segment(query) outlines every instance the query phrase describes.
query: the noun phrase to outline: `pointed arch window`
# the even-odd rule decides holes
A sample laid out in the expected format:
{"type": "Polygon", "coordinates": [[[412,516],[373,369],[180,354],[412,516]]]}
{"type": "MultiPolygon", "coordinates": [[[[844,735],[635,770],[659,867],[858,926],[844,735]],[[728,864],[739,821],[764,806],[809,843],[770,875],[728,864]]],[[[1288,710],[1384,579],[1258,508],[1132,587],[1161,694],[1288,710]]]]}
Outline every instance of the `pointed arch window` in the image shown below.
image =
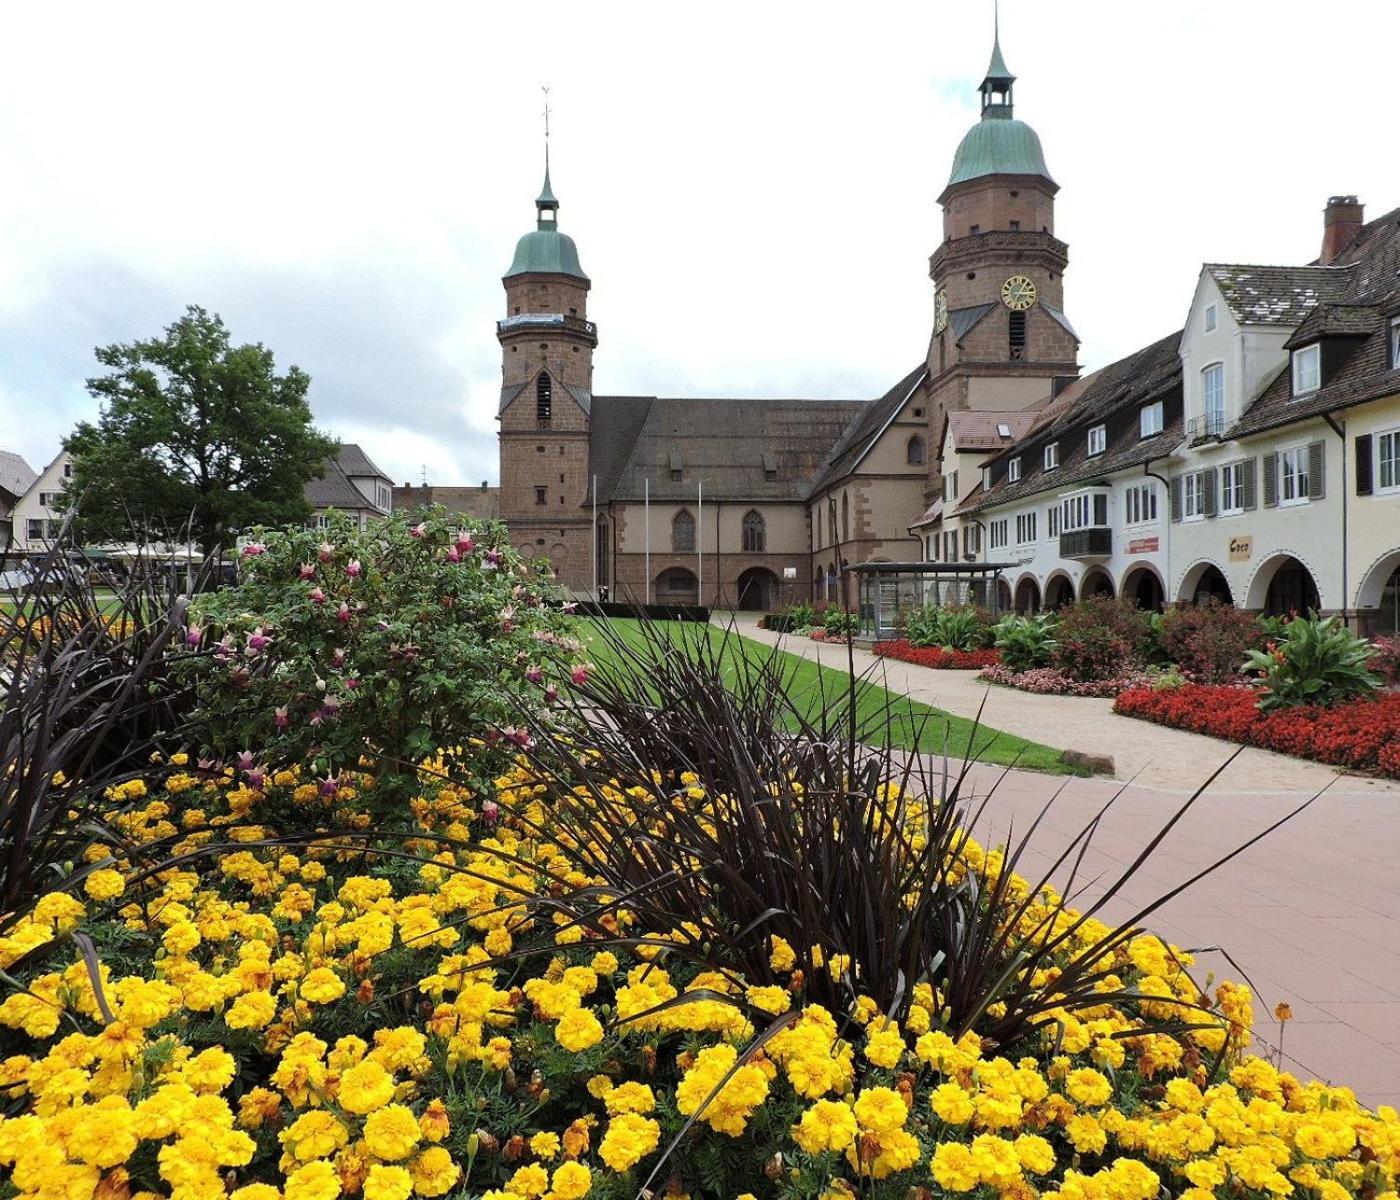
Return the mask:
{"type": "Polygon", "coordinates": [[[850,540],[850,516],[849,497],[848,493],[843,493],[842,497],[841,514],[841,537],[843,542],[850,540]]]}
{"type": "Polygon", "coordinates": [[[672,549],[674,553],[690,553],[695,551],[696,526],[694,516],[687,509],[681,509],[674,517],[672,523],[672,549]]]}
{"type": "Polygon", "coordinates": [[[552,423],[552,379],[547,371],[541,371],[536,381],[537,423],[542,426],[546,426],[552,423]]]}
{"type": "Polygon", "coordinates": [[[910,465],[925,465],[925,444],[922,437],[916,435],[909,438],[906,447],[906,462],[910,465]]]}
{"type": "Polygon", "coordinates": [[[766,533],[764,517],[757,510],[750,510],[743,519],[742,526],[742,537],[743,551],[751,553],[757,553],[765,551],[766,533]]]}

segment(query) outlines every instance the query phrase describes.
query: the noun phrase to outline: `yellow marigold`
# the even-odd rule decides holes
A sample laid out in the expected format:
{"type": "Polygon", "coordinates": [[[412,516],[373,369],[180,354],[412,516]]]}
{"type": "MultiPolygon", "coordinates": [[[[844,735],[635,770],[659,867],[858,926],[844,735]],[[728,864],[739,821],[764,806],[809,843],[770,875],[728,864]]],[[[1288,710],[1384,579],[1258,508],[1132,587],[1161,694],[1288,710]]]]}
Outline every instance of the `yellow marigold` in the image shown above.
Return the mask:
{"type": "Polygon", "coordinates": [[[1107,1078],[1100,1072],[1092,1068],[1081,1068],[1069,1073],[1065,1083],[1066,1091],[1076,1102],[1089,1107],[1101,1107],[1112,1098],[1112,1086],[1107,1078]]]}
{"type": "Polygon", "coordinates": [[[551,1191],[556,1200],[581,1200],[591,1188],[592,1178],[589,1168],[577,1162],[569,1162],[563,1164],[554,1171],[551,1183],[551,1191]]]}
{"type": "Polygon", "coordinates": [[[1031,1174],[1040,1175],[1047,1174],[1054,1169],[1056,1161],[1053,1147],[1045,1138],[1032,1134],[1023,1134],[1015,1139],[1013,1144],[1016,1156],[1022,1169],[1031,1174]]]}
{"type": "Polygon", "coordinates": [[[807,1154],[844,1151],[853,1143],[857,1132],[856,1118],[849,1105],[839,1101],[819,1100],[804,1112],[799,1122],[792,1129],[794,1139],[807,1154]]]}
{"type": "Polygon", "coordinates": [[[220,1047],[212,1047],[203,1051],[186,1062],[181,1072],[183,1079],[195,1092],[212,1093],[220,1091],[231,1083],[237,1071],[237,1065],[232,1055],[220,1047]]]}
{"type": "Polygon", "coordinates": [[[532,1153],[542,1159],[548,1160],[553,1158],[558,1154],[560,1147],[560,1139],[557,1134],[547,1131],[542,1131],[531,1136],[528,1143],[532,1153]]]}
{"type": "Polygon", "coordinates": [[[283,1099],[275,1092],[263,1087],[254,1087],[244,1094],[239,1103],[239,1123],[246,1128],[260,1128],[267,1122],[277,1116],[283,1099]]]}
{"type": "Polygon", "coordinates": [[[276,1000],[268,991],[251,991],[238,996],[225,1014],[225,1024],[231,1029],[263,1029],[270,1023],[276,1014],[276,1000]]]}
{"type": "Polygon", "coordinates": [[[616,955],[609,951],[601,951],[593,957],[590,963],[590,969],[600,976],[611,976],[619,969],[619,963],[616,955]]]}
{"type": "Polygon", "coordinates": [[[516,1195],[524,1197],[528,1200],[537,1200],[549,1187],[549,1172],[538,1164],[528,1164],[515,1171],[506,1184],[506,1189],[516,1195]]]}
{"type": "Polygon", "coordinates": [[[868,1032],[865,1050],[866,1058],[876,1066],[892,1069],[898,1064],[904,1053],[905,1047],[904,1040],[897,1027],[890,1026],[868,1032]]]}
{"type": "Polygon", "coordinates": [[[559,1020],[555,1028],[555,1038],[569,1052],[577,1053],[592,1047],[602,1040],[604,1031],[598,1019],[590,1009],[579,1007],[566,1012],[559,1020]]]}
{"type": "Polygon", "coordinates": [[[317,1108],[303,1114],[288,1128],[278,1135],[282,1145],[294,1159],[303,1163],[329,1157],[349,1142],[349,1133],[343,1124],[331,1113],[317,1108]]]}
{"type": "Polygon", "coordinates": [[[931,1095],[931,1107],[940,1120],[953,1124],[964,1124],[972,1118],[974,1110],[973,1098],[968,1092],[956,1083],[946,1082],[935,1088],[931,1095]]]}
{"type": "Polygon", "coordinates": [[[657,1148],[660,1138],[660,1126],[655,1120],[632,1113],[623,1113],[611,1119],[598,1149],[599,1156],[608,1167],[620,1173],[628,1171],[645,1156],[657,1148]]]}
{"type": "Polygon", "coordinates": [[[302,1165],[286,1179],[283,1191],[284,1200],[336,1200],[342,1190],[340,1179],[331,1163],[321,1160],[302,1165]]]}
{"type": "Polygon", "coordinates": [[[409,1169],[415,1191],[419,1196],[432,1197],[443,1195],[456,1185],[461,1173],[460,1168],[453,1160],[449,1151],[444,1147],[435,1145],[427,1148],[411,1162],[409,1169]]]}
{"type": "Polygon", "coordinates": [[[795,966],[797,961],[795,952],[789,943],[777,935],[772,935],[771,940],[770,968],[778,972],[790,972],[795,966]]]}
{"type": "Polygon", "coordinates": [[[281,1200],[281,1193],[275,1186],[264,1183],[251,1183],[235,1189],[230,1195],[229,1200],[281,1200]]]}
{"type": "Polygon", "coordinates": [[[606,1109],[611,1117],[626,1112],[646,1114],[652,1112],[655,1107],[655,1096],[650,1086],[634,1081],[628,1081],[609,1089],[603,1097],[606,1109]]]}
{"type": "Polygon", "coordinates": [[[885,1134],[902,1128],[908,1116],[908,1107],[899,1093],[888,1087],[864,1088],[854,1104],[854,1114],[861,1128],[876,1134],[885,1134]]]}
{"type": "Polygon", "coordinates": [[[395,1090],[393,1078],[377,1061],[364,1060],[346,1070],[341,1076],[338,1097],[339,1106],[350,1112],[361,1115],[370,1113],[384,1106],[393,1098],[395,1090]]]}
{"type": "Polygon", "coordinates": [[[931,1160],[932,1173],[939,1186],[946,1191],[961,1192],[970,1191],[979,1185],[980,1176],[969,1146],[959,1142],[945,1142],[938,1145],[931,1160]]]}
{"type": "Polygon", "coordinates": [[[138,1142],[135,1117],[125,1097],[108,1096],[91,1105],[72,1110],[77,1119],[65,1140],[69,1155],[89,1165],[104,1168],[115,1167],[125,1162],[136,1149],[138,1142]]]}
{"type": "Polygon", "coordinates": [[[1065,1134],[1080,1154],[1096,1154],[1102,1151],[1107,1143],[1107,1136],[1101,1125],[1089,1114],[1079,1114],[1070,1119],[1065,1126],[1065,1134]]]}
{"type": "Polygon", "coordinates": [[[752,986],[746,989],[746,997],[749,1003],[763,1011],[775,1015],[786,1012],[791,1006],[791,995],[786,988],[775,986],[752,986]]]}
{"type": "Polygon", "coordinates": [[[419,1118],[419,1125],[423,1140],[434,1143],[443,1141],[451,1132],[450,1119],[443,1101],[439,1098],[433,1098],[419,1118]]]}
{"type": "Polygon", "coordinates": [[[108,901],[122,895],[125,889],[125,882],[121,873],[115,870],[104,868],[93,872],[84,882],[84,891],[91,898],[98,901],[108,901]]]}
{"type": "Polygon", "coordinates": [[[413,1189],[413,1182],[408,1170],[400,1166],[389,1166],[381,1164],[372,1164],[369,1169],[363,1185],[364,1200],[407,1200],[413,1189]]]}
{"type": "Polygon", "coordinates": [[[307,973],[301,981],[298,991],[300,998],[311,1003],[328,1004],[342,997],[346,990],[345,984],[335,972],[325,967],[318,967],[307,973]]]}
{"type": "Polygon", "coordinates": [[[371,1154],[380,1159],[395,1161],[408,1157],[420,1140],[420,1129],[411,1110],[398,1103],[373,1111],[366,1120],[364,1128],[364,1141],[371,1154]]]}

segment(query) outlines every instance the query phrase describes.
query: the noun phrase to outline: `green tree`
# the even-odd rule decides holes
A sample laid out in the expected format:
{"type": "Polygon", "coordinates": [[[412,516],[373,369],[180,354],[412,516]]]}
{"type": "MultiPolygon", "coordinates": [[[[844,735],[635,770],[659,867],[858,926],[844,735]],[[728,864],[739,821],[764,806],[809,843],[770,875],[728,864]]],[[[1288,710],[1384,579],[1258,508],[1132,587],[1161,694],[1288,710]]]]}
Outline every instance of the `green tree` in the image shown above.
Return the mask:
{"type": "Polygon", "coordinates": [[[310,512],[303,495],[304,483],[322,473],[324,458],[335,451],[336,443],[313,427],[306,397],[310,378],[295,365],[277,375],[272,352],[259,343],[234,346],[220,316],[192,305],[159,339],[96,348],[95,355],[109,373],[86,381],[88,390],[103,403],[98,423],[81,423],[63,444],[74,457],[74,471],[64,500],[77,508],[80,535],[87,541],[107,540],[194,541],[208,554],[229,546],[241,529],[303,521],[310,512]]]}

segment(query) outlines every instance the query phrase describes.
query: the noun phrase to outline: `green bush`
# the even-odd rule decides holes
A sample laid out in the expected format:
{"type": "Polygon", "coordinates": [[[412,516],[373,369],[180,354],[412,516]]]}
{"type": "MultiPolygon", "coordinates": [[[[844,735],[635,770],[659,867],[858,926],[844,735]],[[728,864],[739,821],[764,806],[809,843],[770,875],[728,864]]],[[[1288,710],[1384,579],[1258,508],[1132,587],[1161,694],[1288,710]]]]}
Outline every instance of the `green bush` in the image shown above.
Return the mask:
{"type": "Polygon", "coordinates": [[[991,644],[993,627],[990,616],[985,610],[974,605],[954,606],[927,605],[908,614],[905,623],[906,636],[913,646],[934,646],[956,650],[970,650],[983,648],[991,644]]]}
{"type": "Polygon", "coordinates": [[[805,602],[800,602],[792,605],[785,615],[790,623],[789,628],[795,631],[809,629],[815,625],[816,621],[815,609],[811,603],[805,602]]]}
{"type": "Polygon", "coordinates": [[[1262,648],[1266,640],[1264,627],[1256,615],[1211,598],[1207,603],[1174,607],[1159,619],[1160,645],[1168,661],[1177,664],[1185,676],[1192,681],[1210,684],[1230,682],[1239,676],[1243,659],[1250,651],[1262,648]]]}
{"type": "Polygon", "coordinates": [[[1061,610],[1057,634],[1057,645],[1051,656],[1050,664],[1073,680],[1084,681],[1118,678],[1147,664],[1152,642],[1152,628],[1149,615],[1130,600],[1106,597],[1090,597],[1061,610]]]}
{"type": "Polygon", "coordinates": [[[1352,635],[1336,617],[1321,618],[1315,614],[1289,621],[1281,638],[1263,650],[1249,651],[1242,669],[1259,677],[1261,685],[1260,709],[1269,710],[1308,704],[1330,705],[1353,699],[1371,697],[1380,687],[1383,680],[1369,669],[1374,650],[1366,640],[1352,635]]]}
{"type": "Polygon", "coordinates": [[[839,605],[831,605],[825,611],[822,618],[822,625],[828,636],[842,638],[851,636],[858,630],[859,618],[856,612],[843,610],[839,605]]]}
{"type": "Polygon", "coordinates": [[[1050,612],[1026,616],[1011,614],[1004,617],[993,628],[994,643],[1001,655],[1002,663],[1013,671],[1019,672],[1046,666],[1057,645],[1055,634],[1057,625],[1056,616],[1050,612]]]}
{"type": "Polygon", "coordinates": [[[363,531],[351,518],[335,516],[327,528],[260,532],[242,551],[238,584],[198,598],[190,610],[186,645],[203,650],[184,664],[197,689],[205,749],[253,774],[266,766],[301,764],[329,783],[369,755],[383,795],[412,780],[417,763],[443,748],[456,765],[477,762],[485,779],[493,758],[480,750],[516,739],[521,703],[540,702],[578,645],[563,637],[562,596],[550,582],[527,573],[500,523],[461,525],[439,507],[418,524],[396,515],[363,531]]]}

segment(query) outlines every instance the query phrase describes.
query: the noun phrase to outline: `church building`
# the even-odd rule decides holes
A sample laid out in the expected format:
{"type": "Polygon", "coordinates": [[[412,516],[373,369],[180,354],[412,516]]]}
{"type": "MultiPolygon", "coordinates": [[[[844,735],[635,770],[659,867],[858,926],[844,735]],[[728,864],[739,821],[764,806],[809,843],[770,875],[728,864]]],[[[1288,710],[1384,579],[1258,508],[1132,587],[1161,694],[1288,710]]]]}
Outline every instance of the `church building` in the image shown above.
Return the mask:
{"type": "MultiPolygon", "coordinates": [[[[590,286],[573,239],[561,231],[547,165],[535,229],[521,238],[504,281],[507,309],[496,328],[504,359],[499,417],[500,515],[526,559],[547,559],[563,585],[581,596],[604,592],[614,599],[766,609],[806,598],[840,599],[849,567],[859,562],[920,560],[931,544],[944,549],[942,522],[976,481],[968,470],[945,482],[943,449],[955,414],[975,412],[978,427],[1025,430],[1028,417],[1078,377],[1078,340],[1064,309],[1064,281],[1069,248],[1054,235],[1054,183],[1034,129],[1013,114],[1013,84],[997,39],[981,88],[981,117],[958,145],[942,195],[942,240],[929,258],[935,317],[926,354],[879,398],[850,400],[695,398],[595,395],[592,364],[600,333],[586,310],[590,286]]],[[[970,526],[955,554],[970,557],[982,550],[970,526]]]]}

